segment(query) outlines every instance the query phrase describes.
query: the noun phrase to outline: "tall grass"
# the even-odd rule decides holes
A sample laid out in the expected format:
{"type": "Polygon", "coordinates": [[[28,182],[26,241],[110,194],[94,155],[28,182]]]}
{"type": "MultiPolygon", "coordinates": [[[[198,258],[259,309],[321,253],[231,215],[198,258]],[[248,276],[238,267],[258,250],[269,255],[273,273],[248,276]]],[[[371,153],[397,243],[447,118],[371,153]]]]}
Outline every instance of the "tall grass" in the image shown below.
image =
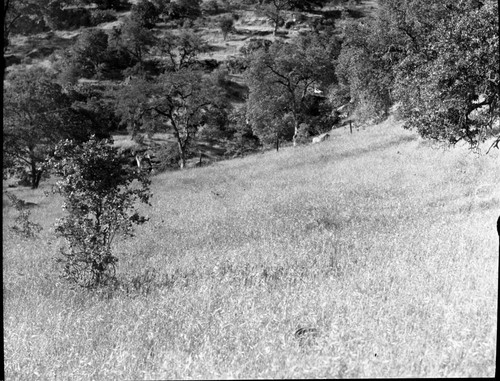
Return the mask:
{"type": "Polygon", "coordinates": [[[41,203],[30,217],[44,226],[41,240],[20,240],[7,227],[16,214],[8,205],[3,208],[5,370],[7,379],[101,379],[375,377],[493,376],[495,371],[498,282],[498,243],[494,227],[500,204],[499,151],[477,156],[461,146],[452,150],[437,149],[391,122],[351,134],[338,129],[330,141],[317,145],[291,148],[218,163],[210,167],[160,175],[153,180],[153,207],[145,209],[151,221],[137,230],[137,237],[117,243],[119,288],[92,294],[70,289],[57,278],[54,260],[59,243],[49,229],[60,215],[61,200],[41,197],[43,190],[26,191],[18,197],[41,203]],[[297,339],[293,333],[300,327],[317,327],[318,336],[297,339]]]}

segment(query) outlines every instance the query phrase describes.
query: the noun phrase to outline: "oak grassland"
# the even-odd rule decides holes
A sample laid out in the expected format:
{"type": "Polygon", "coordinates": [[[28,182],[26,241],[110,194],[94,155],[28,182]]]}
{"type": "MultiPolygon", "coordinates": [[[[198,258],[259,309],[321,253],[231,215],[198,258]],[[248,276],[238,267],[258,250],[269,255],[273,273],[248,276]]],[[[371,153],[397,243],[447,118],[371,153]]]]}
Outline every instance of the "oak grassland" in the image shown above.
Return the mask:
{"type": "MultiPolygon", "coordinates": [[[[312,378],[495,377],[496,369],[499,257],[496,223],[500,209],[500,151],[490,136],[472,147],[458,140],[449,145],[435,143],[430,129],[426,140],[414,129],[402,128],[405,121],[386,104],[389,117],[359,121],[351,116],[364,110],[360,107],[330,131],[315,129],[293,148],[291,136],[266,150],[260,143],[251,150],[231,151],[218,140],[196,135],[185,170],[151,171],[151,205],[137,204],[138,213],[150,219],[135,228],[133,237],[120,237],[113,241],[112,253],[118,258],[114,282],[90,290],[70,284],[61,277],[61,252],[66,243],[54,233],[57,221],[65,216],[62,196],[53,193],[57,177],[43,178],[36,190],[3,181],[3,289],[4,371],[6,380],[98,380],[312,378]],[[329,139],[310,145],[313,136],[327,135],[329,139]]],[[[244,110],[250,89],[243,66],[245,48],[278,41],[292,42],[312,29],[319,12],[296,18],[289,10],[285,23],[273,34],[274,25],[255,9],[255,1],[204,1],[200,2],[209,16],[183,22],[158,20],[152,30],[159,39],[173,38],[187,28],[209,45],[200,51],[197,59],[228,69],[225,85],[234,110],[244,110]],[[234,25],[225,35],[220,26],[221,19],[232,16],[234,25]],[[216,4],[235,8],[215,15],[216,4]]],[[[9,65],[6,76],[31,66],[48,67],[57,63],[58,49],[72,47],[85,27],[26,35],[11,33],[9,50],[20,61],[9,65]]],[[[352,62],[367,65],[355,39],[368,36],[375,50],[380,39],[367,30],[349,24],[364,11],[375,14],[380,4],[414,4],[417,10],[427,2],[311,0],[307,4],[329,4],[322,12],[334,16],[338,32],[354,31],[351,50],[344,57],[344,76],[361,72],[352,62]],[[348,4],[342,13],[336,5],[348,4]]],[[[144,142],[157,147],[177,144],[171,128],[144,135],[141,143],[124,130],[111,130],[115,147],[134,152],[144,142]]],[[[128,21],[129,8],[94,13],[104,19],[94,27],[108,32],[128,21]]],[[[126,96],[135,75],[103,79],[98,75],[76,78],[83,85],[122,86],[126,96]]],[[[381,34],[394,44],[384,50],[385,64],[399,57],[392,35],[381,34]]],[[[337,110],[348,110],[351,103],[339,89],[337,110]]],[[[355,78],[356,91],[363,96],[374,90],[355,78]]],[[[373,73],[385,73],[386,67],[373,64],[373,73]]],[[[94,3],[126,4],[119,0],[94,3]]],[[[458,35],[470,25],[462,22],[458,35]]],[[[17,4],[37,5],[31,0],[17,4]]]]}
{"type": "Polygon", "coordinates": [[[290,148],[217,163],[213,166],[157,175],[152,181],[153,205],[143,210],[151,220],[137,230],[136,237],[117,243],[119,287],[92,294],[70,289],[58,279],[54,259],[60,242],[54,241],[51,227],[62,215],[60,198],[43,196],[51,183],[43,183],[39,189],[16,191],[19,197],[36,203],[30,218],[43,227],[39,240],[21,240],[8,228],[16,213],[4,197],[3,256],[5,379],[128,379],[386,377],[492,377],[495,372],[498,284],[498,239],[494,228],[500,203],[497,149],[486,155],[474,154],[466,146],[443,151],[402,128],[392,118],[380,125],[369,127],[351,136],[345,129],[335,130],[330,140],[317,145],[290,148]],[[317,335],[300,341],[293,334],[300,327],[315,327],[317,335]]]}

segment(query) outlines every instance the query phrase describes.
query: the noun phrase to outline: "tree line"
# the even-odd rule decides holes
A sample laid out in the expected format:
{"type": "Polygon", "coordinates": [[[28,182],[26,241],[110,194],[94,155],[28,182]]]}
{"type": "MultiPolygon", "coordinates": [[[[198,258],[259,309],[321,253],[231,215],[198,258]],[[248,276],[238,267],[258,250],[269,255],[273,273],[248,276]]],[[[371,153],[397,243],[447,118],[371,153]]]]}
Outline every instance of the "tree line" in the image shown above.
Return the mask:
{"type": "MultiPolygon", "coordinates": [[[[262,145],[278,148],[287,140],[296,146],[311,136],[330,130],[338,120],[338,108],[345,106],[360,120],[385,118],[395,104],[406,128],[415,128],[422,136],[454,144],[464,140],[473,147],[494,134],[497,148],[500,137],[495,126],[499,117],[498,5],[496,1],[459,0],[413,1],[379,0],[378,7],[369,17],[332,19],[324,17],[310,23],[310,29],[293,39],[250,39],[238,60],[248,88],[239,99],[229,73],[233,68],[228,65],[201,60],[199,56],[211,48],[190,26],[205,15],[222,14],[219,25],[224,36],[233,31],[238,1],[152,1],[142,0],[131,6],[130,18],[122,25],[109,31],[93,28],[84,30],[73,46],[52,53],[52,69],[30,69],[9,74],[4,80],[4,173],[19,173],[35,188],[46,173],[45,159],[58,141],[69,138],[84,143],[90,136],[109,137],[111,132],[124,127],[136,138],[160,132],[171,132],[175,139],[176,160],[182,169],[192,153],[193,145],[199,137],[225,139],[228,152],[243,154],[262,145]],[[160,19],[176,27],[158,38],[154,28],[160,19]],[[82,78],[99,81],[97,85],[78,81],[82,78]]],[[[18,33],[28,26],[48,20],[56,14],[78,6],[82,9],[113,11],[126,9],[130,5],[120,0],[93,1],[93,8],[87,8],[89,1],[31,0],[4,1],[4,56],[7,50],[11,33],[18,33]]],[[[282,25],[286,10],[306,10],[319,13],[327,1],[249,0],[247,4],[270,19],[276,32],[282,25]]]]}

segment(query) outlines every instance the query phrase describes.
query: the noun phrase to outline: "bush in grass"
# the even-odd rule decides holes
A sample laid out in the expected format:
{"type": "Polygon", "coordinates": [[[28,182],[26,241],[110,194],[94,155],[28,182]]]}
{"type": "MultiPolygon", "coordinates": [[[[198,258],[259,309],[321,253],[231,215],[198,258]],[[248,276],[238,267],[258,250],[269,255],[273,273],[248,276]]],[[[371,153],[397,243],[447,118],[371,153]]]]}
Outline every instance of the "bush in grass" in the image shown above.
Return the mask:
{"type": "Polygon", "coordinates": [[[64,208],[69,214],[57,222],[56,233],[65,238],[69,248],[61,249],[62,258],[57,258],[64,266],[62,276],[71,282],[87,288],[92,288],[104,285],[114,279],[115,265],[118,259],[112,252],[112,244],[118,234],[132,235],[133,225],[144,223],[147,219],[135,212],[135,202],[139,201],[148,204],[151,196],[149,188],[150,182],[146,174],[127,165],[125,158],[118,154],[118,150],[112,146],[112,140],[99,140],[92,136],[90,140],[80,145],[68,140],[64,141],[57,145],[50,163],[54,173],[61,178],[57,183],[57,189],[65,199],[64,208]]]}
{"type": "Polygon", "coordinates": [[[28,209],[32,204],[20,199],[12,193],[6,193],[7,196],[12,203],[15,209],[18,211],[19,215],[16,217],[14,225],[10,227],[12,231],[24,238],[36,238],[38,233],[43,229],[40,225],[29,220],[30,214],[31,216],[31,211],[28,209]]]}

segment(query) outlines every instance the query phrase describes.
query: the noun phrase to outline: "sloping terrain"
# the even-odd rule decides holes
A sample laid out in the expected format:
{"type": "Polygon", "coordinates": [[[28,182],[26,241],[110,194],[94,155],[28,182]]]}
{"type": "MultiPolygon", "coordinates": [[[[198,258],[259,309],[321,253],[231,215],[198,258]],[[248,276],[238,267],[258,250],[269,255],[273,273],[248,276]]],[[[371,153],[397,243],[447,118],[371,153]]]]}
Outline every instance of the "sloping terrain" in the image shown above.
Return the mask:
{"type": "Polygon", "coordinates": [[[151,219],[137,231],[137,237],[117,243],[119,289],[92,294],[70,289],[57,277],[55,257],[62,242],[55,240],[51,227],[62,214],[60,198],[43,196],[51,185],[44,183],[40,190],[8,190],[36,204],[31,217],[45,228],[37,241],[21,241],[9,228],[16,214],[4,197],[3,213],[5,370],[7,379],[48,378],[87,379],[418,377],[492,377],[495,373],[498,285],[498,241],[495,225],[500,207],[499,150],[484,155],[472,153],[463,147],[444,149],[429,144],[391,120],[350,134],[348,129],[335,129],[329,142],[268,152],[186,171],[162,174],[153,178],[153,205],[143,210],[151,219]]]}

